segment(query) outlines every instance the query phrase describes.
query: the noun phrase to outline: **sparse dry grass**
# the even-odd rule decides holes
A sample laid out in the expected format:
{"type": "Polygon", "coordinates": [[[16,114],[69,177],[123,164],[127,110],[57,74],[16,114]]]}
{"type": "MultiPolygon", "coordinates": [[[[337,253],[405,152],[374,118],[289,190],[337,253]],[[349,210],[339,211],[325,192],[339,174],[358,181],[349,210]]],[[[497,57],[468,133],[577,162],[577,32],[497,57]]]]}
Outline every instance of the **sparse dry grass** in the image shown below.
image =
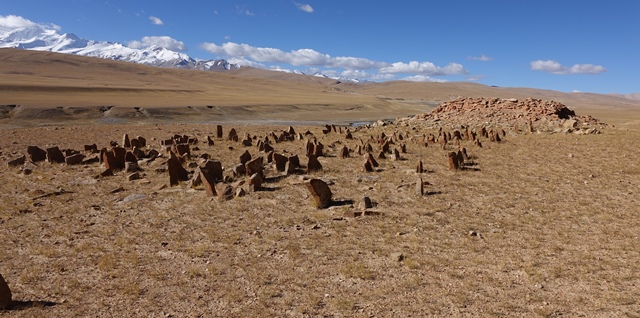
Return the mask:
{"type": "MultiPolygon", "coordinates": [[[[100,165],[71,167],[42,163],[28,176],[6,166],[7,160],[25,152],[28,144],[81,149],[83,144],[96,142],[100,148],[125,134],[145,136],[152,146],[177,132],[203,138],[214,135],[215,125],[175,125],[115,126],[53,127],[3,130],[0,195],[0,240],[6,243],[0,255],[0,271],[8,282],[17,301],[55,301],[55,306],[0,312],[4,316],[38,316],[59,317],[112,315],[133,316],[205,316],[228,317],[302,316],[508,316],[631,316],[639,312],[640,251],[637,247],[639,223],[637,194],[640,189],[640,162],[636,159],[640,141],[640,129],[609,128],[601,135],[508,135],[503,144],[484,142],[484,149],[465,144],[479,171],[448,171],[445,151],[431,146],[426,148],[410,143],[402,161],[380,160],[379,172],[361,173],[362,158],[340,159],[335,157],[343,143],[353,148],[358,143],[333,133],[323,137],[320,127],[294,127],[302,133],[309,128],[326,147],[328,156],[319,158],[326,171],[312,175],[331,181],[335,201],[353,200],[355,207],[342,205],[323,210],[314,209],[299,174],[266,184],[268,189],[226,202],[208,198],[202,189],[188,189],[186,185],[162,188],[169,176],[155,172],[162,159],[142,167],[145,181],[126,181],[124,173],[95,181],[92,177],[101,171],[100,165]],[[342,217],[346,211],[355,210],[365,194],[378,204],[373,210],[383,212],[380,216],[342,217]],[[429,195],[418,197],[415,193],[415,166],[421,158],[429,172],[422,175],[429,195]],[[65,194],[34,199],[63,187],[65,194]],[[128,202],[121,201],[132,194],[144,195],[128,202]],[[402,261],[392,258],[397,252],[406,256],[402,261]],[[122,186],[123,192],[109,193],[122,186]]],[[[246,148],[217,139],[214,148],[200,142],[198,153],[209,153],[229,168],[246,148]]],[[[433,131],[424,127],[387,126],[361,130],[354,137],[366,140],[372,135],[396,131],[419,135],[433,131]]],[[[275,143],[276,151],[303,155],[304,141],[275,143]]],[[[244,126],[236,128],[241,136],[246,132],[261,136],[278,127],[244,126]]],[[[255,146],[249,149],[253,156],[259,154],[255,146]]],[[[268,166],[267,177],[276,175],[268,166]]]]}

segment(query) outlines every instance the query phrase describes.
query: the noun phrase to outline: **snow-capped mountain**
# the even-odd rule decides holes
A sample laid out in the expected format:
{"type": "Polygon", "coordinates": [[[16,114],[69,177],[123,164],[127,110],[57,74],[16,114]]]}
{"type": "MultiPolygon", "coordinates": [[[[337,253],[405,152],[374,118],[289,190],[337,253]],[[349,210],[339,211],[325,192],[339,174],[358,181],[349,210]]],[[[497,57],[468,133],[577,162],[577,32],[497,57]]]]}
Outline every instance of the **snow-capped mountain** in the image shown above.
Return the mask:
{"type": "MultiPolygon", "coordinates": [[[[312,76],[320,77],[330,79],[336,80],[342,82],[360,83],[369,82],[366,80],[361,80],[353,78],[342,77],[334,76],[329,76],[320,72],[316,72],[316,73],[310,75],[312,76]]],[[[299,70],[293,70],[281,68],[272,68],[269,70],[276,71],[293,74],[304,75],[309,75],[299,70]]]]}
{"type": "Polygon", "coordinates": [[[81,38],[71,33],[60,34],[55,27],[38,24],[34,24],[16,28],[0,27],[0,48],[15,48],[31,50],[48,51],[109,59],[162,67],[209,70],[226,70],[239,67],[238,65],[229,63],[225,60],[196,60],[183,53],[173,51],[163,47],[153,46],[142,49],[134,49],[119,43],[89,40],[81,38]]]}

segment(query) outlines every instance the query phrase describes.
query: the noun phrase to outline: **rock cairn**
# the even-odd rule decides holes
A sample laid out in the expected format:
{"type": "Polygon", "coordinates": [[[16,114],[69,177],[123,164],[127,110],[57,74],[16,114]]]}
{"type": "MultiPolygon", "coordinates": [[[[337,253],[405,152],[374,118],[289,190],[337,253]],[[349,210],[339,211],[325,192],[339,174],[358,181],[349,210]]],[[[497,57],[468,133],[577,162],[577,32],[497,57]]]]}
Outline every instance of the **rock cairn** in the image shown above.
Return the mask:
{"type": "Polygon", "coordinates": [[[565,132],[577,132],[594,128],[586,133],[597,133],[597,129],[607,125],[588,115],[579,116],[572,110],[560,102],[529,98],[523,99],[480,98],[461,97],[453,100],[443,102],[429,113],[418,114],[412,118],[401,119],[405,121],[426,121],[434,124],[453,125],[465,125],[476,126],[480,125],[500,127],[512,127],[517,131],[533,130],[533,126],[540,132],[556,132],[571,129],[565,132]]]}

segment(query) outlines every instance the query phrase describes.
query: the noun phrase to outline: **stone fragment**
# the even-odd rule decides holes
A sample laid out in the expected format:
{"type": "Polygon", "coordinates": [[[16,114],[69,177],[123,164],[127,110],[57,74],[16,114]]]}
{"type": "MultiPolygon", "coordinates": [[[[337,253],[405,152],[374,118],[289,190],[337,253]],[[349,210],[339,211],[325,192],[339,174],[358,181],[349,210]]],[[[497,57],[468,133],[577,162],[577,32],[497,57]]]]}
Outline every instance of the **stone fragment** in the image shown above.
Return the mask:
{"type": "Polygon", "coordinates": [[[345,158],[349,158],[350,156],[349,152],[349,148],[347,146],[343,146],[341,150],[340,149],[339,157],[345,159],[345,158]]]}
{"type": "Polygon", "coordinates": [[[216,184],[216,190],[217,196],[219,201],[227,201],[233,199],[234,195],[234,191],[232,186],[228,184],[220,182],[216,184]]]}
{"type": "Polygon", "coordinates": [[[137,180],[141,178],[141,175],[137,172],[136,172],[129,174],[127,177],[128,181],[132,181],[137,180]]]}
{"type": "Polygon", "coordinates": [[[47,157],[47,161],[50,163],[65,163],[64,155],[60,149],[56,146],[54,147],[48,148],[46,149],[47,157]]]}
{"type": "Polygon", "coordinates": [[[449,152],[448,154],[449,168],[452,170],[457,170],[459,167],[457,157],[457,153],[455,152],[449,152]]]}
{"type": "Polygon", "coordinates": [[[0,309],[4,309],[9,308],[12,304],[12,294],[10,289],[7,283],[1,274],[0,275],[0,309]]]}
{"type": "Polygon", "coordinates": [[[285,156],[278,153],[273,153],[273,160],[275,163],[276,170],[279,172],[281,172],[285,171],[286,165],[288,161],[288,158],[285,156]]]}
{"type": "Polygon", "coordinates": [[[65,163],[68,165],[77,165],[82,164],[85,157],[83,154],[76,154],[69,156],[65,157],[65,163]]]}
{"type": "Polygon", "coordinates": [[[28,146],[27,149],[28,156],[30,161],[34,163],[35,163],[46,160],[47,156],[47,152],[44,150],[36,146],[28,146]]]}
{"type": "Polygon", "coordinates": [[[91,145],[84,145],[84,151],[93,153],[97,153],[98,151],[97,145],[95,143],[91,145]]]}
{"type": "Polygon", "coordinates": [[[170,185],[172,186],[179,185],[179,181],[188,181],[188,173],[180,161],[172,151],[169,159],[167,162],[170,180],[170,185]]]}
{"type": "Polygon", "coordinates": [[[419,177],[417,178],[416,187],[416,194],[419,196],[423,196],[424,194],[424,186],[423,181],[421,177],[419,177]]]}
{"type": "Polygon", "coordinates": [[[373,208],[373,204],[371,200],[368,196],[364,196],[362,199],[362,201],[360,203],[360,208],[363,209],[368,209],[373,208]]]}
{"type": "Polygon", "coordinates": [[[122,146],[125,148],[131,148],[131,145],[130,140],[128,134],[124,134],[123,139],[122,146]]]}
{"type": "Polygon", "coordinates": [[[262,187],[262,183],[265,181],[260,173],[253,173],[249,178],[248,182],[249,188],[253,191],[257,191],[261,189],[262,187]]]}
{"type": "Polygon", "coordinates": [[[263,168],[263,164],[264,158],[261,156],[248,161],[245,165],[246,173],[250,176],[256,173],[260,174],[264,179],[263,168]]]}
{"type": "Polygon", "coordinates": [[[222,125],[217,125],[216,132],[216,137],[219,138],[223,138],[223,129],[222,125]]]}
{"type": "Polygon", "coordinates": [[[317,158],[317,156],[310,154],[311,155],[307,155],[308,159],[307,168],[307,173],[310,173],[318,171],[322,171],[323,169],[322,165],[317,158]]]}
{"type": "Polygon", "coordinates": [[[305,184],[311,195],[314,200],[315,206],[318,208],[327,208],[331,203],[332,193],[328,185],[323,181],[319,179],[311,179],[305,183],[305,184]]]}
{"type": "Polygon", "coordinates": [[[26,161],[26,156],[22,156],[15,159],[11,160],[7,163],[8,167],[17,167],[24,164],[26,161]]]}
{"type": "Polygon", "coordinates": [[[240,163],[244,165],[245,164],[252,159],[252,157],[248,150],[244,150],[246,151],[240,156],[240,163]]]}

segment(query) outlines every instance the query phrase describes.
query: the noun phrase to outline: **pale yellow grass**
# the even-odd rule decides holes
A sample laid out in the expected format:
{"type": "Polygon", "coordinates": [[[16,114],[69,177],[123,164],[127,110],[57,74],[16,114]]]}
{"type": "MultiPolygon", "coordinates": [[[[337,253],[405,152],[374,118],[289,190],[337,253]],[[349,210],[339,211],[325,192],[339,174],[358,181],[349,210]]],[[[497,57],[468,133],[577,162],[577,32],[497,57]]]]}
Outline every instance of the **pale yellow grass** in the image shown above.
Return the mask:
{"type": "MultiPolygon", "coordinates": [[[[361,173],[362,158],[340,159],[335,156],[343,143],[354,149],[360,138],[396,131],[414,136],[435,131],[420,127],[389,126],[355,132],[355,141],[333,133],[323,137],[320,127],[308,127],[327,148],[328,156],[319,158],[326,170],[312,175],[330,181],[335,201],[353,200],[355,207],[341,204],[325,210],[315,210],[299,174],[265,184],[268,189],[223,203],[207,197],[202,189],[188,189],[186,185],[163,188],[169,176],[155,172],[162,159],[143,167],[146,181],[127,182],[123,173],[94,182],[92,177],[103,169],[97,165],[74,167],[40,164],[33,174],[24,176],[2,164],[0,239],[6,244],[0,255],[0,269],[18,301],[53,301],[56,305],[1,312],[0,315],[65,317],[81,315],[262,317],[267,316],[540,316],[633,316],[640,312],[638,231],[639,223],[636,194],[640,189],[640,168],[637,158],[639,131],[608,128],[600,135],[508,135],[500,145],[485,140],[483,149],[464,143],[480,171],[449,171],[444,151],[432,145],[426,148],[409,142],[405,161],[380,160],[379,172],[361,173]],[[373,199],[380,216],[343,217],[345,212],[358,210],[358,203],[365,194],[373,199]],[[415,166],[420,158],[429,172],[422,174],[428,195],[419,198],[415,193],[415,166]],[[68,193],[39,199],[33,198],[62,188],[68,193]],[[122,200],[134,194],[143,195],[127,203],[122,200]],[[125,191],[110,194],[121,186],[125,191]]],[[[25,152],[28,144],[81,148],[83,144],[96,142],[102,147],[126,133],[145,136],[154,147],[176,132],[199,137],[214,136],[215,126],[199,125],[60,127],[7,130],[1,147],[3,162],[25,152]]],[[[229,168],[246,148],[217,139],[213,148],[200,143],[200,153],[209,153],[229,168]]],[[[276,151],[303,156],[304,141],[274,144],[276,151]]],[[[241,126],[235,129],[261,136],[278,127],[241,126]]],[[[255,147],[249,148],[252,155],[260,155],[255,147]]],[[[267,176],[276,175],[269,166],[267,176]]]]}

